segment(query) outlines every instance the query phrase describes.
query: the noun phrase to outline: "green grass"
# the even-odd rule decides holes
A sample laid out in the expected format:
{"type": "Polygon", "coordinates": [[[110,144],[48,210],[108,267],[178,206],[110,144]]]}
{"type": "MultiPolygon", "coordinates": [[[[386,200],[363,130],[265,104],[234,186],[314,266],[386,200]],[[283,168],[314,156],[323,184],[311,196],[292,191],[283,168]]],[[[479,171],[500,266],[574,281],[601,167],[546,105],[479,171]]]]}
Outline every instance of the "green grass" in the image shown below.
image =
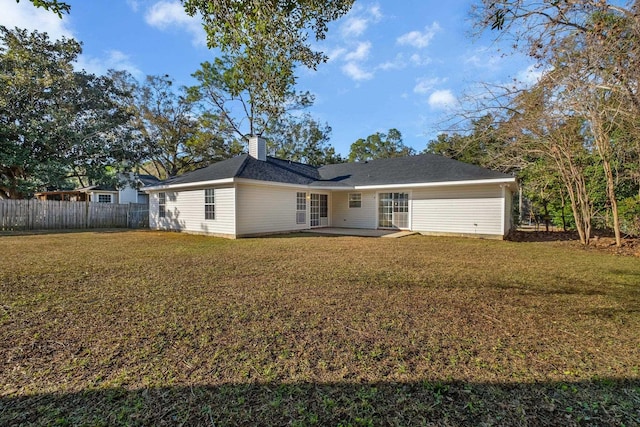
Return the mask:
{"type": "Polygon", "coordinates": [[[345,425],[640,425],[640,259],[583,250],[566,243],[522,243],[414,236],[400,239],[383,239],[297,235],[236,241],[172,233],[148,232],[88,232],[0,237],[0,425],[345,425]]]}

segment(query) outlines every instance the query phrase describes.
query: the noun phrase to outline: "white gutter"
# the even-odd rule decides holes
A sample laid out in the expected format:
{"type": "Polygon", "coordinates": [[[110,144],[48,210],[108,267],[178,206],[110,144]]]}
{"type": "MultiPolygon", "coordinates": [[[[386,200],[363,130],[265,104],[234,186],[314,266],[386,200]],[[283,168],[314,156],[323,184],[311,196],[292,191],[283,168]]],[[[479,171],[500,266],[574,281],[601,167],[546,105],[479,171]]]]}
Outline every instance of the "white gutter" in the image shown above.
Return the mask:
{"type": "Polygon", "coordinates": [[[239,183],[263,186],[270,186],[296,188],[310,190],[337,191],[360,190],[394,189],[436,187],[493,184],[509,184],[517,182],[514,176],[513,178],[508,178],[477,180],[453,181],[434,182],[428,183],[394,184],[372,185],[348,186],[329,186],[313,185],[295,184],[239,178],[228,178],[217,180],[203,181],[180,184],[159,185],[141,188],[145,192],[179,189],[184,189],[193,187],[198,188],[209,186],[228,184],[239,183]]]}
{"type": "Polygon", "coordinates": [[[156,191],[178,189],[183,189],[193,187],[200,187],[234,183],[235,178],[226,178],[224,179],[215,180],[194,182],[179,184],[157,185],[154,186],[144,187],[141,190],[147,193],[152,191],[156,191]]]}
{"type": "Polygon", "coordinates": [[[400,184],[369,185],[354,186],[354,190],[370,190],[381,189],[404,188],[413,188],[436,187],[453,186],[476,185],[515,183],[517,178],[511,178],[487,179],[481,180],[447,181],[440,182],[422,183],[400,184]]]}

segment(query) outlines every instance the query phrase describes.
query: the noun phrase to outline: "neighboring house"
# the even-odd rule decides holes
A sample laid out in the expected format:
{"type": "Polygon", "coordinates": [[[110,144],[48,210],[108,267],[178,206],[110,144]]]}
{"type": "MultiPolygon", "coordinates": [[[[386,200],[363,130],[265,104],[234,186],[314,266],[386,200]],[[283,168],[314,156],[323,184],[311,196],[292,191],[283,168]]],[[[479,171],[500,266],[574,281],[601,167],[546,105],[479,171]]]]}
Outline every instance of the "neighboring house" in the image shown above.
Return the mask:
{"type": "Polygon", "coordinates": [[[73,190],[51,191],[36,193],[35,197],[40,200],[90,201],[91,202],[105,203],[126,204],[131,203],[148,204],[149,200],[149,195],[145,192],[141,190],[142,187],[157,184],[161,181],[152,175],[136,175],[135,176],[136,185],[132,187],[131,183],[117,187],[96,185],[80,188],[73,190]]]}
{"type": "Polygon", "coordinates": [[[512,176],[431,154],[316,167],[266,156],[265,139],[255,137],[250,139],[248,153],[143,188],[150,194],[150,228],[198,233],[234,238],[326,227],[410,230],[432,235],[454,235],[503,238],[512,226],[512,192],[517,184],[512,176]]]}

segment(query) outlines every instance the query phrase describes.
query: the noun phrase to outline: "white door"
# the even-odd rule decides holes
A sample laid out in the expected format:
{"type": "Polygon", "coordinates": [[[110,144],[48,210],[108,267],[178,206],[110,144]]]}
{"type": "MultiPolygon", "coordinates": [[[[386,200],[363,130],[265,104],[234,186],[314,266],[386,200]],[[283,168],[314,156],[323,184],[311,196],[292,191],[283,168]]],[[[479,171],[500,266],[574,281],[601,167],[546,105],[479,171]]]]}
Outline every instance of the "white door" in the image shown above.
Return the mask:
{"type": "Polygon", "coordinates": [[[324,194],[311,193],[310,206],[310,227],[324,227],[328,226],[328,195],[324,194]]]}
{"type": "Polygon", "coordinates": [[[388,228],[409,229],[409,193],[380,193],[379,197],[378,226],[382,228],[388,228]]]}

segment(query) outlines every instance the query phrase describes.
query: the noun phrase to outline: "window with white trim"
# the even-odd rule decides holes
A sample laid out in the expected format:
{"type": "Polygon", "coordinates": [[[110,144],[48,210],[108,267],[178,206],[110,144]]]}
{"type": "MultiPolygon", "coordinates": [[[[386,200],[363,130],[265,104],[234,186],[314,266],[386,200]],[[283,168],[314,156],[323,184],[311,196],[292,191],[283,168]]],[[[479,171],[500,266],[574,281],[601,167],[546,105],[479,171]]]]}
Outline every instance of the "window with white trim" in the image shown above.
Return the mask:
{"type": "Polygon", "coordinates": [[[112,195],[110,194],[98,194],[98,203],[112,203],[112,195]]]}
{"type": "Polygon", "coordinates": [[[166,193],[164,192],[159,192],[158,195],[158,217],[161,218],[165,218],[166,216],[166,193]]]}
{"type": "Polygon", "coordinates": [[[296,224],[306,224],[306,192],[297,192],[296,199],[296,224]]]}
{"type": "Polygon", "coordinates": [[[362,198],[362,194],[360,193],[349,193],[349,208],[361,208],[362,198]]]}
{"type": "Polygon", "coordinates": [[[205,211],[205,220],[215,220],[215,194],[214,189],[210,188],[211,189],[205,189],[205,201],[204,205],[205,211]]]}

